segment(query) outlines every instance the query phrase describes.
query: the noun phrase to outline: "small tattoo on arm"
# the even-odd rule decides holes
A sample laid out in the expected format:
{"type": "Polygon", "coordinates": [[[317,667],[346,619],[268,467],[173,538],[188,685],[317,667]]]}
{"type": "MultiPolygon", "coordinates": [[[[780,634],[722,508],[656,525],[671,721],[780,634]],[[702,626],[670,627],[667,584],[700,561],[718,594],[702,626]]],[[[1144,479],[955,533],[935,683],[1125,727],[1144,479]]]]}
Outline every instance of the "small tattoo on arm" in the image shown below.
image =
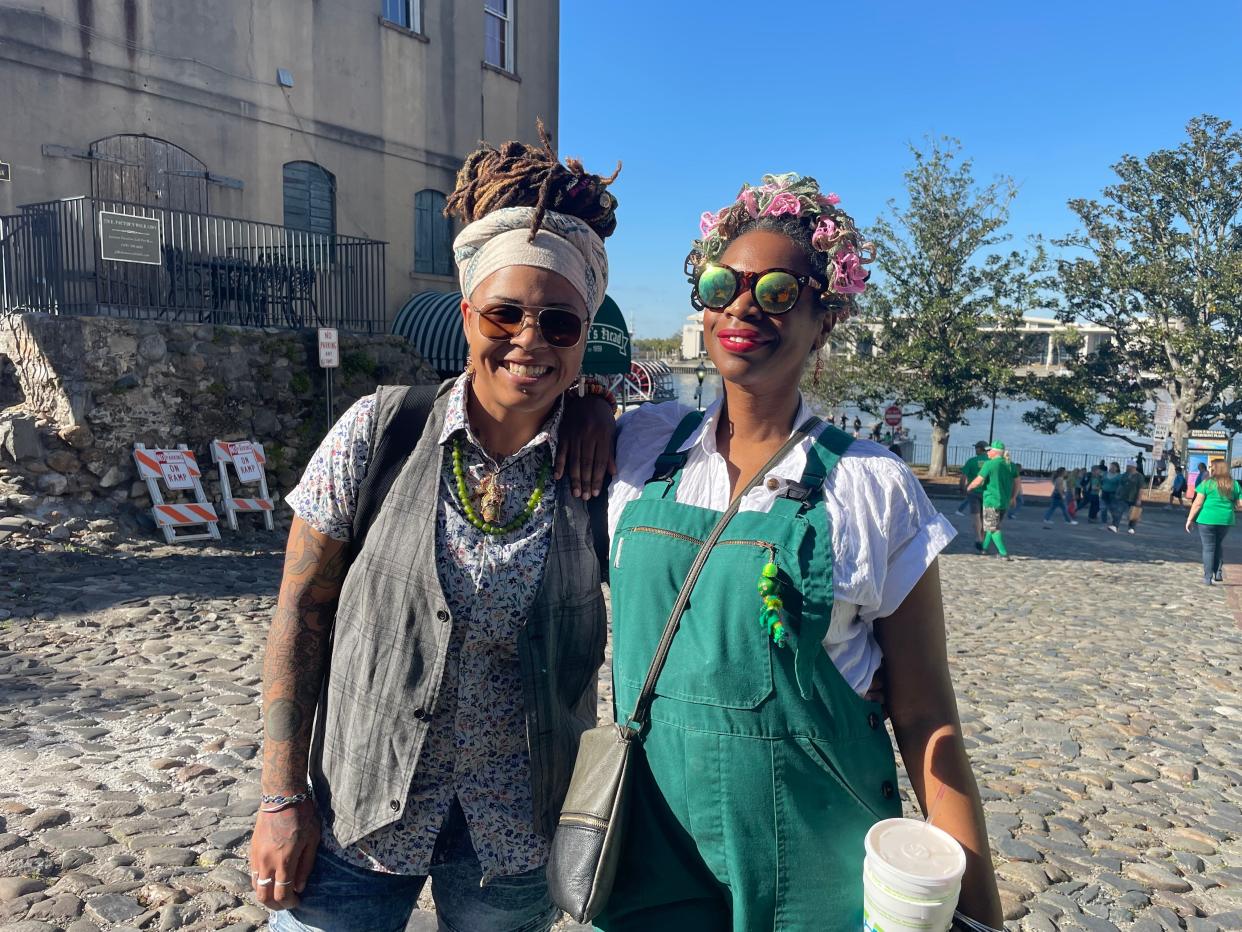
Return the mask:
{"type": "Polygon", "coordinates": [[[303,722],[303,713],[301,707],[294,701],[287,699],[277,699],[270,704],[266,714],[266,730],[268,737],[275,741],[289,741],[296,737],[300,732],[303,722]]]}

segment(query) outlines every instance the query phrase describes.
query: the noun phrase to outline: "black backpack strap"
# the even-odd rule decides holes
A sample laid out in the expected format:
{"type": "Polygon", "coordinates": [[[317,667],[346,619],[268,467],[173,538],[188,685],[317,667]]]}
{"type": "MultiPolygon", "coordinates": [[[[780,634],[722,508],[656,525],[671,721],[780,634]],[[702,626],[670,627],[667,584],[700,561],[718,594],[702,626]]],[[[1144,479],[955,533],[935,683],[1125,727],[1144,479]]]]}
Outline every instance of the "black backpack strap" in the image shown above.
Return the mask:
{"type": "Polygon", "coordinates": [[[351,562],[360,553],[370,528],[393,483],[420,439],[439,391],[439,386],[431,384],[408,387],[398,409],[381,435],[372,438],[370,457],[366,473],[358,489],[351,535],[351,562]]]}
{"type": "Polygon", "coordinates": [[[594,549],[599,565],[601,582],[609,582],[610,540],[608,524],[608,490],[613,477],[606,476],[600,494],[587,501],[587,507],[591,528],[594,549]]]}

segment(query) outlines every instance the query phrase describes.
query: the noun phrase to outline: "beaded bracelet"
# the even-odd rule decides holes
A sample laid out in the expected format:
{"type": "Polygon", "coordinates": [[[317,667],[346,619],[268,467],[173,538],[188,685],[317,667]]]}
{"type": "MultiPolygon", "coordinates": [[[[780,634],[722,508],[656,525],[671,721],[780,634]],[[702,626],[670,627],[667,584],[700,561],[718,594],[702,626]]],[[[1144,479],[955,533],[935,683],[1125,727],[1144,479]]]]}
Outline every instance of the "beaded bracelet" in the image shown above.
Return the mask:
{"type": "Polygon", "coordinates": [[[590,377],[582,377],[576,387],[580,398],[589,394],[600,398],[610,405],[614,414],[617,410],[617,401],[615,395],[602,382],[590,377]]]}

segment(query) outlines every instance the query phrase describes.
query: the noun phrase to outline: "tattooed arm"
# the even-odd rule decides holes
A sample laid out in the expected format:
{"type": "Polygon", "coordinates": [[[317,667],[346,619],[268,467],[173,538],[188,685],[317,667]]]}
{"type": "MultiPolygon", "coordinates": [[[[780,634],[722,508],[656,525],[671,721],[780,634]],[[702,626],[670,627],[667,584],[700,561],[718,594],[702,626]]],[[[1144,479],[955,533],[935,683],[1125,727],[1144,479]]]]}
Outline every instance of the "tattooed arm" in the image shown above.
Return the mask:
{"type": "MultiPolygon", "coordinates": [[[[280,591],[267,642],[263,671],[264,732],[262,782],[264,794],[291,795],[305,791],[312,726],[321,686],[328,644],[341,587],[348,568],[348,546],[315,530],[295,516],[290,530],[280,591]]],[[[251,845],[252,882],[259,902],[277,910],[295,905],[313,865],[320,834],[318,816],[314,803],[308,800],[277,813],[259,813],[251,845]]]]}

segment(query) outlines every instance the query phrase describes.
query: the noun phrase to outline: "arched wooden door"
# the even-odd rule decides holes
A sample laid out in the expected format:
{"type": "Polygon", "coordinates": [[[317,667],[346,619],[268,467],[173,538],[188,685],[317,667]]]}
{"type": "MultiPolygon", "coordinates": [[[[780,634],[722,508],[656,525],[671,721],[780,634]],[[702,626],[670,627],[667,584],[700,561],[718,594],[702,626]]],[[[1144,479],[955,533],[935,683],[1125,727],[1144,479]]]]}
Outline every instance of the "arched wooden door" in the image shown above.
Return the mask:
{"type": "Polygon", "coordinates": [[[90,145],[93,197],[107,201],[120,201],[161,207],[165,209],[203,213],[208,212],[208,193],[206,165],[184,149],[165,140],[145,135],[119,134],[96,141],[90,145]]]}

